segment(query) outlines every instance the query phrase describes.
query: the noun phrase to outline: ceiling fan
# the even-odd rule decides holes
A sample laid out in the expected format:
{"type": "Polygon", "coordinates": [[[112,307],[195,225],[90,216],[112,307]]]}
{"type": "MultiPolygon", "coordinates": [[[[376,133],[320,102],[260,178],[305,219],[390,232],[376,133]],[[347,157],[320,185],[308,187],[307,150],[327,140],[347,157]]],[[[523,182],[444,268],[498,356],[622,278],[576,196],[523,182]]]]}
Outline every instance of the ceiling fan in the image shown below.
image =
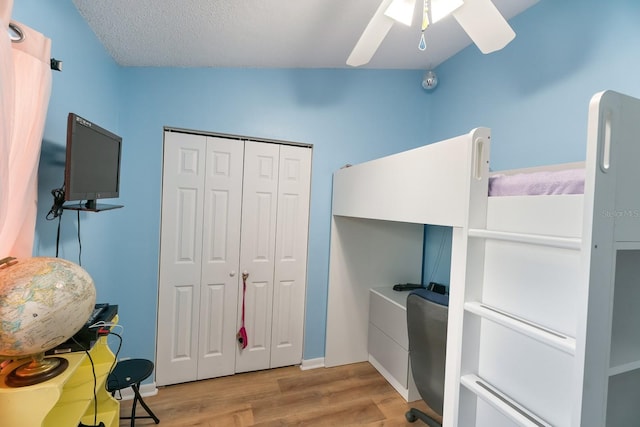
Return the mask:
{"type": "Polygon", "coordinates": [[[417,1],[423,2],[422,13],[422,38],[419,44],[421,50],[425,50],[424,32],[428,25],[435,23],[449,14],[453,15],[456,20],[482,52],[486,54],[502,49],[515,37],[515,33],[491,0],[382,0],[378,8],[359,39],[347,60],[347,65],[356,67],[368,63],[371,59],[395,22],[400,22],[406,25],[410,26],[417,1]]]}

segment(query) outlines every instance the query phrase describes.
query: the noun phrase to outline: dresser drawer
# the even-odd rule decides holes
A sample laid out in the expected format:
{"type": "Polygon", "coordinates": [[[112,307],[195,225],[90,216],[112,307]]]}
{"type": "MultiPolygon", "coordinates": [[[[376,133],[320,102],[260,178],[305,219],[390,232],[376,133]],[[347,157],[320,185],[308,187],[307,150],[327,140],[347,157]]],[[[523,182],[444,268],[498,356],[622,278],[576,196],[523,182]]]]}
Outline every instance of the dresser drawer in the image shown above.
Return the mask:
{"type": "Polygon", "coordinates": [[[382,290],[370,289],[370,302],[369,321],[406,351],[408,351],[408,339],[406,313],[406,298],[409,292],[398,292],[391,290],[382,290]],[[387,293],[390,295],[383,295],[387,293]]]}
{"type": "Polygon", "coordinates": [[[368,348],[370,356],[374,358],[405,390],[408,386],[408,380],[409,360],[407,350],[401,347],[387,335],[370,322],[368,332],[368,348]]]}

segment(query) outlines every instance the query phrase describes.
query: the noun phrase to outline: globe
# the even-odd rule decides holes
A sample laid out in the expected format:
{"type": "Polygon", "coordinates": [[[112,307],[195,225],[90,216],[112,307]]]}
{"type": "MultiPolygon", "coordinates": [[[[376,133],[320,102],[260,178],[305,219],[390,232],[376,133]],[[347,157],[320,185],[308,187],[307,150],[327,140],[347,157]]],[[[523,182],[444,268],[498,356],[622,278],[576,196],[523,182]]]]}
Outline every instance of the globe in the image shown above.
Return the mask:
{"type": "Polygon", "coordinates": [[[96,296],[94,282],[88,273],[77,264],[60,258],[40,257],[22,259],[6,258],[0,261],[0,359],[14,359],[31,358],[27,362],[9,374],[6,378],[7,385],[20,386],[33,384],[44,381],[64,371],[68,363],[65,358],[51,357],[44,357],[44,353],[69,339],[82,328],[94,309],[96,296]]]}

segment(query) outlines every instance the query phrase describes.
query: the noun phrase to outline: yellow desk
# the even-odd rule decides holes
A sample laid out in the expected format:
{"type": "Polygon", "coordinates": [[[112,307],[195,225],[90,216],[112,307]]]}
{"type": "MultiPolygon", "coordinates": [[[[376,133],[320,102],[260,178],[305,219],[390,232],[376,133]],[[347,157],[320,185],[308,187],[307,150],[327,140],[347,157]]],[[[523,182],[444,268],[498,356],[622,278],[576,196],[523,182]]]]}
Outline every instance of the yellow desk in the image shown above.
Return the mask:
{"type": "MultiPolygon", "coordinates": [[[[4,427],[76,427],[81,422],[87,425],[94,425],[94,378],[91,363],[85,352],[76,352],[58,356],[68,360],[69,365],[63,373],[43,383],[21,387],[7,387],[4,378],[15,368],[25,361],[13,361],[0,372],[0,424],[4,427]]],[[[115,400],[106,390],[104,384],[114,361],[114,356],[107,344],[106,337],[100,337],[90,352],[94,365],[96,377],[97,425],[102,421],[106,427],[119,427],[119,401],[115,400]]]]}

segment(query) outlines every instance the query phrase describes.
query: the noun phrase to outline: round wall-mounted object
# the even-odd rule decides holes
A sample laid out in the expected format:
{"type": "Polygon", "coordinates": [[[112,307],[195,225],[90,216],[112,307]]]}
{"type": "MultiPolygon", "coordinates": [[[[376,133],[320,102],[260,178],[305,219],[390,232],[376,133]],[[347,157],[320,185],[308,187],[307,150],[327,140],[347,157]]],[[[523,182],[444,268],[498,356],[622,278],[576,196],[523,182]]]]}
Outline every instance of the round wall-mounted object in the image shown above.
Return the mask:
{"type": "Polygon", "coordinates": [[[434,71],[429,70],[424,74],[422,82],[422,87],[426,90],[433,90],[437,85],[438,84],[438,80],[437,76],[434,71]]]}

